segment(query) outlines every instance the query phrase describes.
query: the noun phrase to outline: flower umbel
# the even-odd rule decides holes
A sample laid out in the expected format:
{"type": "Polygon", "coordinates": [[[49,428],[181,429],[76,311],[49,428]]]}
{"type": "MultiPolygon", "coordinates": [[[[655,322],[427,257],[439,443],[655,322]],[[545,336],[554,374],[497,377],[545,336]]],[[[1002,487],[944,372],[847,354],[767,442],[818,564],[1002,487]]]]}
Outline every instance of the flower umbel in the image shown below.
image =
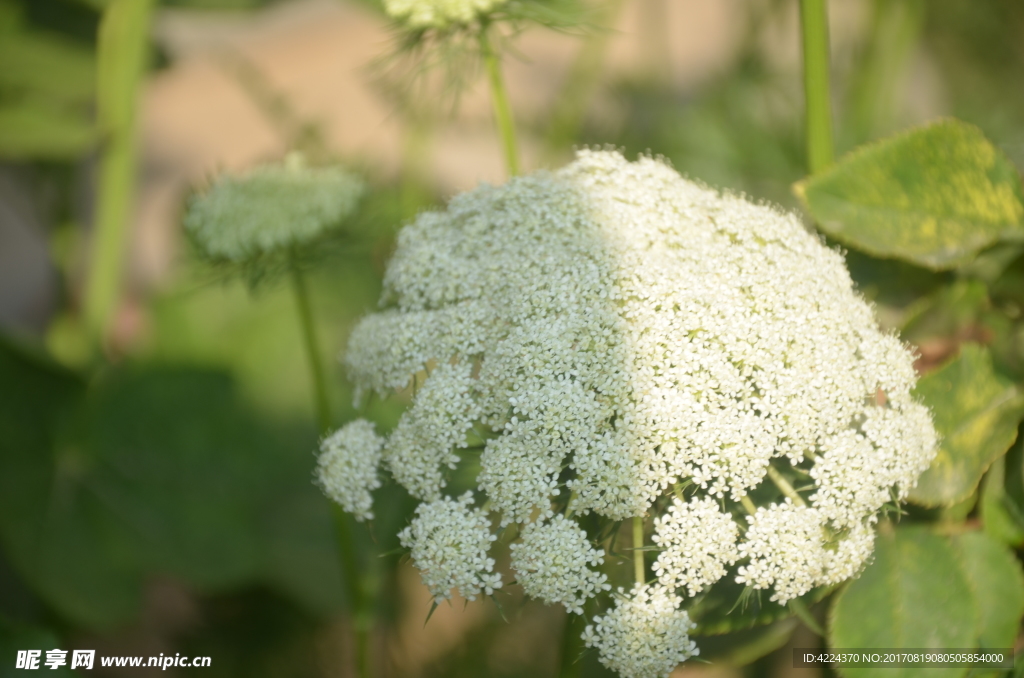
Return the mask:
{"type": "Polygon", "coordinates": [[[592,546],[585,532],[573,521],[558,514],[550,522],[544,523],[537,522],[527,525],[522,534],[522,542],[511,546],[513,567],[526,594],[552,604],[562,602],[571,613],[583,614],[583,604],[599,592],[610,590],[606,575],[592,569],[604,563],[604,552],[592,546]]]}
{"type": "Polygon", "coordinates": [[[392,17],[402,22],[412,29],[443,28],[453,25],[464,25],[469,24],[484,16],[500,5],[504,4],[507,0],[384,0],[385,11],[392,17]]]}
{"type": "Polygon", "coordinates": [[[344,510],[355,515],[357,520],[373,519],[371,491],[380,487],[381,482],[377,473],[385,440],[377,435],[371,422],[360,419],[349,423],[321,441],[316,475],[318,484],[327,496],[342,506],[344,510]]]}
{"type": "Polygon", "coordinates": [[[687,613],[679,608],[680,599],[662,586],[636,584],[628,597],[619,592],[614,607],[602,616],[594,617],[593,624],[586,627],[583,636],[586,646],[598,648],[601,663],[626,678],[666,678],[678,664],[700,652],[688,635],[693,626],[687,613]]]}
{"type": "Polygon", "coordinates": [[[720,512],[717,503],[708,497],[687,502],[675,500],[666,513],[655,520],[655,534],[652,539],[655,544],[665,549],[659,555],[652,568],[662,584],[671,590],[686,588],[689,595],[693,596],[725,575],[727,566],[732,564],[740,557],[736,546],[738,527],[730,515],[720,512]]]}
{"type": "Polygon", "coordinates": [[[928,410],[914,400],[912,355],[897,338],[880,330],[867,303],[855,293],[841,256],[807,231],[797,217],[686,181],[662,162],[645,157],[632,164],[613,152],[583,151],[574,163],[554,173],[540,172],[457,196],[445,211],[424,214],[402,230],[385,278],[380,312],[363,319],[352,333],[345,360],[359,396],[371,389],[383,396],[414,383],[416,397],[384,447],[385,463],[414,496],[428,501],[403,537],[436,598],[464,580],[471,595],[498,579],[486,554],[491,532],[482,511],[444,497],[445,470],[473,454],[481,469],[476,482],[501,525],[523,524],[512,562],[526,593],[577,611],[606,585],[596,566],[603,552],[577,523],[581,516],[605,526],[628,518],[653,516],[657,585],[636,587],[587,632],[588,643],[600,647],[604,663],[629,676],[661,676],[693,651],[682,594],[693,596],[726,577],[770,593],[779,604],[857,574],[870,556],[877,513],[892,496],[903,497],[936,453],[936,436],[928,410]]]}
{"type": "Polygon", "coordinates": [[[486,555],[490,546],[496,538],[490,531],[490,522],[482,510],[473,508],[472,492],[467,492],[457,500],[446,497],[420,505],[411,524],[399,533],[400,542],[404,548],[409,548],[414,562],[421,572],[424,583],[438,602],[451,598],[451,589],[458,588],[461,595],[471,601],[482,592],[489,595],[502,586],[500,574],[493,572],[494,560],[486,555]]]}

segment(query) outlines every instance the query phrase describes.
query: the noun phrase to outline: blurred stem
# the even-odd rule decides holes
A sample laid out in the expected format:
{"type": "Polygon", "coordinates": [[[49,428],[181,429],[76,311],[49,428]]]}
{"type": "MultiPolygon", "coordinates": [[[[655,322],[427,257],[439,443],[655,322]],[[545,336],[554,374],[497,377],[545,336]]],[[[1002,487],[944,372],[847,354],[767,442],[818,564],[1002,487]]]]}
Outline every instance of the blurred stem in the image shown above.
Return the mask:
{"type": "Polygon", "coordinates": [[[578,660],[584,646],[582,636],[586,621],[583,615],[568,613],[566,615],[560,652],[560,664],[558,674],[559,678],[577,678],[581,675],[583,663],[578,660]]]}
{"type": "Polygon", "coordinates": [[[490,41],[488,34],[488,26],[481,29],[480,39],[483,58],[489,81],[496,124],[501,138],[507,169],[509,177],[519,175],[520,168],[518,156],[514,121],[501,71],[500,61],[490,41]]]}
{"type": "Polygon", "coordinates": [[[320,434],[324,435],[331,429],[331,414],[326,379],[316,333],[311,304],[305,277],[293,255],[290,264],[290,270],[297,309],[299,315],[300,327],[305,345],[313,389],[313,394],[320,434]]]}
{"type": "Polygon", "coordinates": [[[792,500],[797,506],[807,506],[804,501],[784,476],[777,470],[773,467],[769,465],[767,469],[767,474],[770,479],[777,487],[781,491],[783,495],[792,500]]]}
{"type": "Polygon", "coordinates": [[[139,84],[146,69],[148,37],[152,0],[111,0],[104,10],[98,31],[97,62],[96,122],[102,141],[99,160],[94,226],[84,300],[84,317],[89,333],[98,345],[106,338],[118,302],[127,241],[128,222],[135,185],[137,144],[136,139],[136,113],[139,84]]]}
{"type": "Polygon", "coordinates": [[[740,502],[744,509],[748,514],[753,515],[756,513],[756,507],[753,502],[748,495],[744,495],[740,500],[740,502]]]}
{"type": "Polygon", "coordinates": [[[808,169],[811,174],[818,173],[832,164],[834,157],[829,75],[830,62],[827,11],[827,0],[800,0],[800,10],[803,52],[803,66],[805,101],[805,117],[808,169]]]}
{"type": "Polygon", "coordinates": [[[351,524],[352,518],[339,505],[332,503],[340,562],[349,600],[351,621],[353,627],[356,675],[360,678],[370,678],[370,659],[371,631],[373,623],[372,614],[361,584],[360,568],[357,560],[351,524]]]}
{"type": "MultiPolygon", "coordinates": [[[[373,623],[372,617],[362,585],[362,575],[356,555],[356,549],[351,524],[352,518],[337,505],[332,503],[339,556],[343,579],[347,589],[356,653],[356,676],[367,678],[370,674],[370,633],[373,623]]],[[[331,413],[326,378],[316,333],[311,301],[305,277],[293,252],[289,266],[299,319],[307,354],[312,381],[320,434],[325,436],[331,427],[331,413]]]]}
{"type": "Polygon", "coordinates": [[[632,519],[632,535],[633,549],[634,571],[634,577],[637,584],[644,584],[646,581],[644,562],[643,541],[643,517],[637,516],[632,519]]]}
{"type": "Polygon", "coordinates": [[[546,151],[549,160],[553,160],[555,155],[576,139],[583,124],[588,104],[601,78],[605,55],[614,24],[623,4],[623,0],[608,0],[602,11],[601,26],[587,36],[563,83],[562,95],[557,99],[546,134],[546,151]]]}
{"type": "Polygon", "coordinates": [[[873,0],[871,28],[868,41],[853,79],[853,104],[852,125],[856,144],[866,142],[878,134],[890,131],[895,122],[902,81],[920,38],[924,25],[926,7],[923,0],[873,0]]]}

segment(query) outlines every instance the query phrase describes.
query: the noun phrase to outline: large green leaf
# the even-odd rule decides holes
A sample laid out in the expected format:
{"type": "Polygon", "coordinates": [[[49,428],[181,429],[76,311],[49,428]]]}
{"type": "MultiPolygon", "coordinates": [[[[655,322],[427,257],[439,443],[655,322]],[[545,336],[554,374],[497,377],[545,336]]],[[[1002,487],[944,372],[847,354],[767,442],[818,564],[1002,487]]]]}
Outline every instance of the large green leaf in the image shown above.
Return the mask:
{"type": "Polygon", "coordinates": [[[231,380],[217,372],[177,368],[152,369],[142,372],[122,371],[98,384],[90,396],[85,444],[93,470],[87,482],[92,492],[110,507],[132,538],[133,550],[149,567],[176,575],[203,589],[215,589],[252,580],[259,570],[261,553],[257,535],[257,509],[276,469],[270,467],[276,447],[258,439],[267,434],[240,410],[231,380]]]}
{"type": "Polygon", "coordinates": [[[1024,574],[1021,569],[1021,564],[1007,548],[983,532],[970,532],[953,537],[952,543],[957,551],[977,603],[980,624],[979,635],[980,647],[988,649],[1013,647],[1024,609],[1024,574]]]}
{"type": "Polygon", "coordinates": [[[876,256],[901,259],[937,270],[954,268],[970,261],[978,252],[1002,239],[1024,239],[1024,202],[1020,177],[1011,162],[975,127],[956,120],[945,120],[886,139],[853,152],[828,170],[795,184],[795,192],[824,231],[850,246],[876,256]]]}
{"type": "Polygon", "coordinates": [[[138,605],[141,581],[134,561],[126,555],[124,538],[105,507],[82,482],[88,473],[88,463],[73,434],[75,415],[83,394],[82,382],[77,377],[41,360],[0,344],[0,458],[0,541],[13,567],[49,605],[77,624],[98,627],[109,626],[124,621],[138,605]]]}
{"type": "Polygon", "coordinates": [[[980,510],[985,532],[1001,542],[1015,546],[1024,545],[1024,511],[1017,504],[1006,490],[1006,456],[997,459],[991,466],[984,480],[981,495],[980,510]]]}
{"type": "MultiPolygon", "coordinates": [[[[829,645],[838,649],[869,648],[969,648],[977,643],[979,624],[977,607],[973,593],[956,551],[947,538],[933,534],[920,527],[881,532],[877,538],[874,560],[856,580],[852,582],[838,595],[830,613],[829,645]]],[[[839,673],[849,678],[958,678],[967,672],[967,668],[842,668],[839,673]]]]}
{"type": "Polygon", "coordinates": [[[908,497],[915,503],[929,507],[948,506],[966,499],[976,488],[982,476],[995,459],[1006,452],[1016,439],[1018,424],[1024,414],[1024,398],[1012,383],[994,373],[991,356],[986,348],[972,344],[964,344],[958,357],[919,380],[916,392],[922,401],[931,408],[937,430],[941,437],[940,449],[933,462],[921,477],[908,497]]]}
{"type": "Polygon", "coordinates": [[[221,373],[191,368],[120,368],[95,381],[87,391],[75,377],[13,351],[0,350],[0,523],[0,540],[13,566],[35,592],[65,618],[80,626],[107,627],[127,621],[137,610],[143,578],[155,573],[172,575],[203,592],[231,590],[266,582],[319,614],[339,608],[343,597],[327,502],[311,483],[315,434],[311,428],[290,429],[256,417],[235,394],[232,381],[221,373]]]}

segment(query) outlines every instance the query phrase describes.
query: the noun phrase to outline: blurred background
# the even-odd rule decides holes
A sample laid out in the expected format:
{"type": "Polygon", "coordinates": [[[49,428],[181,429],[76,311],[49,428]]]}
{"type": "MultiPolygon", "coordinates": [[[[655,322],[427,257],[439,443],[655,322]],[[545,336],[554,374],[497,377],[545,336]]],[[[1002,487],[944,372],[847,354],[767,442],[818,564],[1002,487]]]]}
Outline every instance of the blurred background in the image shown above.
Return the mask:
{"type": "MultiPolygon", "coordinates": [[[[337,357],[354,322],[375,306],[393,235],[406,220],[481,182],[502,182],[504,171],[484,81],[471,73],[458,97],[436,81],[407,90],[393,58],[396,38],[379,5],[371,0],[162,0],[147,21],[141,80],[132,101],[132,182],[112,188],[101,169],[115,134],[102,126],[103,57],[97,53],[104,0],[0,0],[0,659],[0,676],[12,675],[15,648],[93,648],[106,655],[208,655],[210,669],[169,669],[162,675],[248,676],[348,676],[352,674],[349,611],[327,502],[311,483],[317,435],[301,338],[287,287],[270,283],[252,289],[199,263],[181,232],[186,197],[222,172],[236,172],[298,149],[323,162],[337,162],[365,176],[369,192],[309,275],[324,351],[337,357]],[[98,203],[113,200],[128,215],[124,275],[98,362],[84,341],[82,312],[98,203]]],[[[592,25],[578,31],[524,30],[503,62],[527,170],[562,165],[578,146],[607,144],[666,157],[679,171],[704,182],[795,209],[790,184],[805,175],[797,4],[795,0],[592,0],[592,25]]],[[[832,0],[830,21],[838,152],[936,117],[953,115],[979,126],[1019,167],[1024,166],[1024,3],[1009,0],[832,0]]],[[[399,487],[384,487],[370,525],[352,524],[373,631],[376,676],[549,676],[556,671],[561,610],[510,599],[502,612],[489,602],[440,606],[424,626],[431,599],[411,565],[392,552],[412,504],[399,487]]],[[[677,675],[756,676],[821,675],[813,669],[792,669],[786,647],[820,645],[821,639],[794,619],[773,632],[706,641],[710,665],[692,664],[677,675]]],[[[888,326],[898,328],[911,302],[945,281],[945,275],[851,254],[851,271],[888,326]]],[[[925,360],[940,361],[962,339],[943,327],[915,338],[925,360]]],[[[337,423],[356,416],[342,368],[336,361],[331,396],[337,423]]],[[[386,430],[402,411],[402,400],[371,404],[366,414],[386,430]]],[[[156,675],[158,670],[116,668],[110,675],[156,675]]],[[[582,675],[607,675],[588,654],[582,675]]]]}

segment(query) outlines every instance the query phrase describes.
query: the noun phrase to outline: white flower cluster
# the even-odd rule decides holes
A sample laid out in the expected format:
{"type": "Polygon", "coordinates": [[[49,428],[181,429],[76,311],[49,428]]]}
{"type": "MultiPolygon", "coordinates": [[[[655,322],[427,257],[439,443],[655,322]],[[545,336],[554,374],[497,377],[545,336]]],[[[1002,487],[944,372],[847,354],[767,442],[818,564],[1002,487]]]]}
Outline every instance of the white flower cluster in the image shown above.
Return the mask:
{"type": "Polygon", "coordinates": [[[872,554],[874,539],[874,533],[870,525],[857,524],[835,543],[830,543],[825,526],[825,516],[820,510],[795,505],[788,500],[783,504],[776,504],[766,508],[759,508],[754,515],[746,517],[749,525],[744,541],[739,544],[740,556],[750,561],[738,569],[737,581],[758,589],[775,588],[771,600],[784,604],[820,585],[839,583],[857,574],[872,554]]]}
{"type": "MultiPolygon", "coordinates": [[[[696,490],[688,502],[675,502],[655,524],[661,602],[706,589],[739,563],[739,582],[773,590],[772,599],[783,603],[815,587],[855,575],[870,555],[876,514],[885,502],[904,496],[936,453],[936,436],[928,411],[911,397],[915,380],[911,354],[896,337],[878,330],[870,307],[855,293],[840,254],[828,248],[794,216],[686,181],[663,163],[646,157],[632,164],[614,152],[585,151],[567,168],[513,179],[502,187],[483,186],[453,199],[445,211],[424,214],[402,231],[385,277],[381,311],[364,319],[351,334],[345,361],[360,396],[371,389],[385,396],[416,382],[415,400],[384,447],[384,463],[414,496],[439,506],[445,471],[467,455],[469,431],[484,440],[477,483],[502,525],[525,522],[524,537],[538,541],[516,547],[520,554],[557,548],[540,535],[566,523],[553,517],[568,489],[574,514],[593,512],[612,521],[647,515],[657,499],[686,482],[696,490]],[[813,484],[799,503],[779,503],[794,491],[781,483],[787,474],[813,484]],[[755,496],[777,496],[751,514],[745,535],[734,518],[755,496]]],[[[579,608],[585,590],[554,581],[554,569],[527,568],[524,584],[538,595],[579,608]]],[[[556,545],[566,563],[590,563],[595,547],[577,538],[556,545]]]]}
{"type": "Polygon", "coordinates": [[[371,491],[380,487],[381,483],[378,474],[378,467],[381,459],[384,439],[376,434],[373,423],[361,419],[349,423],[321,441],[316,475],[317,483],[328,497],[341,505],[344,510],[354,514],[357,520],[373,519],[371,491]]]}
{"type": "Polygon", "coordinates": [[[746,517],[749,524],[744,541],[739,545],[740,555],[750,562],[739,568],[737,580],[759,590],[774,586],[775,592],[770,599],[782,603],[806,593],[818,583],[824,571],[826,552],[822,545],[824,537],[820,514],[816,510],[797,506],[787,499],[786,503],[773,505],[768,508],[759,508],[754,515],[746,517]]]}
{"type": "Polygon", "coordinates": [[[508,0],[384,0],[385,9],[388,15],[402,22],[412,29],[444,28],[452,25],[468,25],[508,0]]]}
{"type": "Polygon", "coordinates": [[[472,492],[467,492],[457,501],[446,496],[417,506],[416,515],[411,524],[399,533],[400,545],[410,549],[413,561],[420,570],[424,583],[438,602],[450,598],[452,588],[458,588],[461,595],[471,601],[482,592],[489,596],[502,585],[500,574],[493,572],[495,561],[486,554],[496,537],[490,533],[490,522],[482,510],[473,508],[472,492]]]}
{"type": "Polygon", "coordinates": [[[723,577],[726,573],[726,567],[735,563],[739,556],[737,546],[738,526],[730,515],[720,512],[717,503],[708,497],[687,502],[674,500],[667,513],[656,519],[653,542],[664,549],[659,555],[652,567],[662,585],[671,590],[686,588],[691,597],[723,577]]]}
{"type": "Polygon", "coordinates": [[[605,666],[626,678],[666,678],[678,664],[700,652],[688,635],[693,626],[687,613],[679,608],[680,599],[663,587],[636,584],[629,597],[617,596],[615,607],[593,620],[593,624],[586,627],[583,637],[586,646],[599,648],[600,660],[605,666]]]}
{"type": "Polygon", "coordinates": [[[604,561],[604,552],[591,545],[585,532],[573,521],[557,514],[550,522],[535,522],[527,525],[522,534],[522,542],[511,545],[512,565],[526,594],[552,604],[560,603],[565,605],[568,611],[582,615],[584,603],[600,591],[610,590],[606,575],[590,568],[600,566],[604,561]]]}

